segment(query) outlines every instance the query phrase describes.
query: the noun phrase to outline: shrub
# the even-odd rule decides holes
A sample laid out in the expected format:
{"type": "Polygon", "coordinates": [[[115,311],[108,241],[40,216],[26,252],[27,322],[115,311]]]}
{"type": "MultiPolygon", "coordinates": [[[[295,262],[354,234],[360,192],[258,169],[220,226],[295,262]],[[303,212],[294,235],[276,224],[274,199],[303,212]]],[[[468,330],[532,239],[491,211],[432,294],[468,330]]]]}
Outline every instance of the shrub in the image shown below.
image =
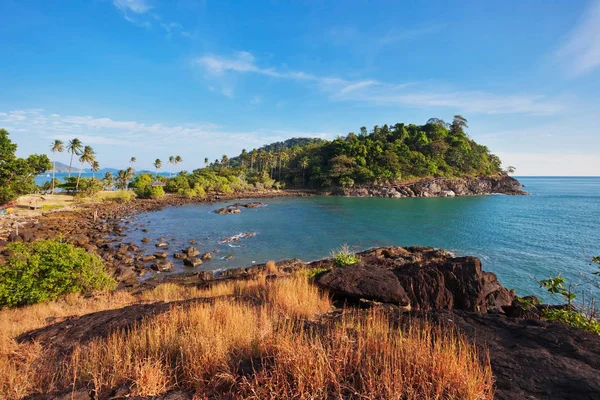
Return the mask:
{"type": "Polygon", "coordinates": [[[11,306],[29,304],[54,299],[64,293],[77,292],[82,292],[86,293],[90,291],[114,288],[116,283],[107,273],[103,261],[98,255],[89,253],[70,244],[51,240],[44,240],[31,243],[12,243],[7,248],[12,254],[0,268],[0,306],[11,306]]]}
{"type": "Polygon", "coordinates": [[[132,191],[120,190],[121,191],[112,192],[102,195],[101,200],[108,202],[110,201],[118,203],[126,203],[136,198],[136,194],[132,191]]]}
{"type": "Polygon", "coordinates": [[[182,175],[179,175],[175,177],[168,180],[164,190],[169,193],[182,193],[182,192],[190,189],[190,185],[186,176],[182,175]]]}
{"type": "Polygon", "coordinates": [[[586,330],[594,333],[600,335],[600,322],[592,316],[586,316],[581,312],[571,309],[555,309],[550,308],[543,310],[542,314],[545,319],[558,322],[574,327],[586,330]]]}
{"type": "Polygon", "coordinates": [[[339,268],[355,264],[361,261],[359,257],[355,255],[355,254],[350,248],[347,244],[345,244],[335,251],[332,252],[332,257],[333,265],[339,268]]]}
{"type": "Polygon", "coordinates": [[[139,197],[145,198],[149,198],[153,199],[163,197],[165,194],[163,187],[160,186],[154,187],[147,185],[144,189],[141,196],[139,197]]]}

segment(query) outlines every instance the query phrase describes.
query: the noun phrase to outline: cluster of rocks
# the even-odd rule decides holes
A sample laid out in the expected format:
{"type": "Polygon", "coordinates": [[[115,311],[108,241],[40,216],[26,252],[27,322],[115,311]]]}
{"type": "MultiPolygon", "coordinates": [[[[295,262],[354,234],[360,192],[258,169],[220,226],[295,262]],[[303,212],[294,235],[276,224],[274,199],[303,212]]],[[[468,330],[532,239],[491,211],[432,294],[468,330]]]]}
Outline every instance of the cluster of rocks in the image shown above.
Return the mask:
{"type": "Polygon", "coordinates": [[[337,194],[356,197],[389,197],[393,198],[416,197],[444,197],[465,196],[489,194],[498,194],[521,195],[526,194],[522,189],[522,185],[515,179],[506,175],[494,177],[462,178],[438,178],[406,184],[390,185],[359,186],[340,190],[337,194]]]}
{"type": "Polygon", "coordinates": [[[240,207],[249,208],[254,208],[265,207],[266,205],[265,203],[257,202],[252,202],[248,203],[236,203],[229,205],[225,207],[214,210],[214,212],[221,215],[236,214],[242,213],[240,207]]]}
{"type": "Polygon", "coordinates": [[[333,268],[332,260],[322,260],[311,263],[310,267],[328,271],[316,277],[317,284],[344,301],[369,301],[392,304],[406,310],[454,309],[479,312],[498,311],[503,313],[503,307],[512,305],[516,295],[514,291],[506,289],[499,283],[495,274],[483,271],[480,260],[474,257],[455,257],[448,251],[426,247],[385,247],[358,253],[361,262],[342,268],[333,268]]]}

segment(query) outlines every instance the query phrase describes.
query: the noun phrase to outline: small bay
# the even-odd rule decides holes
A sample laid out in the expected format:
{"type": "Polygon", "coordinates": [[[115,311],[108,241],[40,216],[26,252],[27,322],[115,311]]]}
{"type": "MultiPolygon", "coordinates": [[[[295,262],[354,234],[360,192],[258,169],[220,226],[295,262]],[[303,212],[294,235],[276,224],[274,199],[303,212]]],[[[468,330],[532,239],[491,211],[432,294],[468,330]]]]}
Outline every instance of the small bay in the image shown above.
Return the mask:
{"type": "MultiPolygon", "coordinates": [[[[200,269],[215,270],[286,258],[300,258],[307,261],[327,257],[332,250],[346,243],[357,251],[380,246],[430,246],[447,249],[458,256],[471,255],[481,258],[485,270],[495,272],[505,287],[514,288],[521,295],[530,294],[545,295],[533,278],[541,279],[561,273],[574,282],[581,280],[581,274],[595,270],[589,263],[590,257],[600,253],[600,177],[519,177],[530,196],[513,196],[497,195],[449,198],[349,198],[329,196],[259,200],[269,203],[267,207],[252,209],[243,208],[239,215],[217,215],[211,211],[233,202],[169,207],[157,212],[140,214],[135,217],[137,227],[125,240],[139,242],[144,236],[154,240],[144,246],[147,253],[152,253],[157,238],[164,238],[171,243],[170,253],[187,246],[189,240],[197,240],[200,252],[219,250],[211,261],[205,262],[200,269]],[[251,231],[255,236],[224,243],[223,239],[251,231]],[[149,232],[141,232],[141,223],[149,232]]],[[[179,266],[175,272],[190,270],[179,266]]]]}

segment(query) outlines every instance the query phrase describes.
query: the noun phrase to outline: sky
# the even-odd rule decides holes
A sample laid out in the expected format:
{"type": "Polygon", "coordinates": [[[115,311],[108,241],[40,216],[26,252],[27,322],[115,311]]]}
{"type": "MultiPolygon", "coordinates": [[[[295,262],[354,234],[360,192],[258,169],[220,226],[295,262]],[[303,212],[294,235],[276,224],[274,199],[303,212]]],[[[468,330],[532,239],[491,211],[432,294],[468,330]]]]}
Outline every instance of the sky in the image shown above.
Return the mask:
{"type": "MultiPolygon", "coordinates": [[[[424,124],[432,116],[450,121],[456,113],[469,119],[469,135],[501,158],[505,166],[516,166],[516,175],[600,175],[600,1],[544,0],[508,0],[503,2],[430,0],[421,2],[365,1],[69,0],[0,0],[0,126],[9,131],[11,139],[19,145],[18,154],[47,153],[54,139],[67,140],[76,137],[95,148],[101,167],[126,168],[131,157],[137,157],[136,169],[152,169],[152,161],[178,155],[185,161],[176,168],[191,170],[203,166],[205,156],[212,160],[290,137],[317,137],[329,139],[375,125],[406,123],[424,124]]],[[[56,160],[68,163],[69,155],[63,152],[56,160]]]]}

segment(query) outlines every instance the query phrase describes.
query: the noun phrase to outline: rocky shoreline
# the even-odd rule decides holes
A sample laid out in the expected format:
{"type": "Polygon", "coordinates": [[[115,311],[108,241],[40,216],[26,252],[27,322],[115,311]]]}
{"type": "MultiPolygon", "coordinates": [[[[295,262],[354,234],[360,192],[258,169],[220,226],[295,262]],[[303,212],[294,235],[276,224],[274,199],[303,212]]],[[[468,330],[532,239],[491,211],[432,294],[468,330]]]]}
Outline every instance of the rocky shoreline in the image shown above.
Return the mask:
{"type": "Polygon", "coordinates": [[[437,178],[410,183],[394,185],[382,185],[360,186],[339,190],[333,194],[352,197],[383,197],[394,198],[417,197],[442,197],[469,196],[491,194],[524,195],[527,193],[522,190],[522,184],[516,179],[506,175],[494,177],[458,178],[437,178]]]}
{"type": "MultiPolygon", "coordinates": [[[[131,218],[138,213],[157,211],[169,206],[180,206],[188,204],[202,204],[250,198],[265,198],[311,196],[313,191],[288,191],[262,191],[209,196],[205,199],[192,199],[180,196],[169,195],[159,199],[137,199],[125,203],[109,202],[82,204],[75,209],[51,211],[37,217],[24,219],[18,222],[18,228],[14,227],[15,221],[6,221],[4,234],[0,234],[0,264],[4,262],[7,253],[6,246],[12,242],[30,242],[42,239],[55,239],[59,237],[66,241],[101,256],[109,269],[122,286],[135,285],[140,277],[150,269],[166,271],[172,268],[157,241],[157,252],[153,254],[144,254],[138,244],[123,240],[132,229],[139,229],[133,227],[131,218]]],[[[201,263],[190,258],[189,263],[197,266],[201,263]]],[[[210,255],[204,255],[205,260],[210,255]]]]}

